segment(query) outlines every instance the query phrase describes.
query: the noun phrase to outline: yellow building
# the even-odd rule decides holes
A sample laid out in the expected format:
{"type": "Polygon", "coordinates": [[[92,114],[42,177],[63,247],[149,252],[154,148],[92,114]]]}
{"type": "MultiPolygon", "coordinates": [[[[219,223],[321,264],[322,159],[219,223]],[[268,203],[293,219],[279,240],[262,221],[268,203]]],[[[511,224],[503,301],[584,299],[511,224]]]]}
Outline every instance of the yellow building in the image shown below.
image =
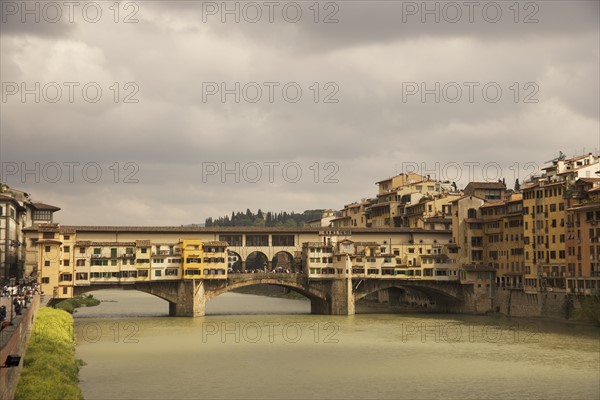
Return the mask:
{"type": "Polygon", "coordinates": [[[345,205],[341,211],[339,216],[330,220],[332,227],[369,227],[371,223],[369,215],[366,210],[371,204],[372,200],[365,200],[345,205]]]}
{"type": "Polygon", "coordinates": [[[523,286],[524,266],[524,242],[522,196],[519,192],[504,200],[486,203],[480,207],[484,238],[484,265],[493,266],[496,272],[496,284],[500,287],[518,288],[523,286]]]}
{"type": "Polygon", "coordinates": [[[222,278],[226,277],[228,264],[227,263],[227,242],[221,241],[207,241],[202,244],[203,255],[203,278],[206,279],[222,278]]]}
{"type": "Polygon", "coordinates": [[[419,202],[405,207],[405,225],[410,228],[416,228],[429,229],[433,230],[437,228],[446,229],[450,229],[452,210],[452,201],[460,197],[460,194],[450,194],[444,193],[439,195],[433,196],[429,195],[421,198],[419,202]],[[433,219],[438,217],[438,221],[433,219]],[[441,226],[437,225],[441,223],[441,226]],[[431,224],[434,224],[432,228],[431,224]]]}
{"type": "MultiPolygon", "coordinates": [[[[72,288],[73,284],[72,280],[73,274],[72,266],[70,266],[70,259],[69,254],[63,251],[62,245],[64,237],[59,231],[58,224],[49,224],[39,229],[39,235],[37,239],[38,259],[40,260],[39,275],[42,293],[48,294],[55,298],[67,298],[72,297],[72,288]],[[63,265],[64,260],[68,260],[67,265],[63,265]]],[[[70,240],[69,234],[66,234],[68,240],[70,240]]]]}
{"type": "Polygon", "coordinates": [[[539,179],[535,181],[522,186],[523,196],[523,208],[525,267],[525,284],[528,289],[565,288],[566,267],[565,220],[565,211],[563,194],[565,182],[561,181],[548,181],[544,179],[539,179]]]}
{"type": "Polygon", "coordinates": [[[428,199],[441,198],[447,193],[453,191],[453,186],[448,182],[441,182],[426,178],[418,181],[410,180],[406,183],[398,187],[386,191],[377,195],[377,198],[372,201],[370,206],[366,210],[369,216],[372,227],[410,227],[407,218],[408,207],[419,205],[423,198],[428,199]]]}
{"type": "Polygon", "coordinates": [[[202,240],[192,239],[181,240],[181,249],[183,265],[183,279],[199,279],[202,275],[202,263],[204,255],[202,240]]]}
{"type": "Polygon", "coordinates": [[[420,182],[426,180],[427,178],[421,175],[413,173],[402,173],[395,176],[375,183],[378,185],[378,194],[381,195],[392,192],[403,186],[413,183],[420,182]]]}

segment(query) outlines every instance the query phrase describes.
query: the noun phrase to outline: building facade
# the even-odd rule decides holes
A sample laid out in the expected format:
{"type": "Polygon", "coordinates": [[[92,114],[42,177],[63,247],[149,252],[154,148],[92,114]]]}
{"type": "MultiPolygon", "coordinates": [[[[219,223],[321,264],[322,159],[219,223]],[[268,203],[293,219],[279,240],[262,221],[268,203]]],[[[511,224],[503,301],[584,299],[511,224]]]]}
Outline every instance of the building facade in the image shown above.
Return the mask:
{"type": "Polygon", "coordinates": [[[52,222],[54,212],[59,211],[60,208],[38,202],[32,201],[28,193],[11,188],[4,184],[0,184],[0,283],[20,283],[36,279],[37,268],[26,268],[26,243],[23,232],[24,228],[36,223],[52,222]]]}

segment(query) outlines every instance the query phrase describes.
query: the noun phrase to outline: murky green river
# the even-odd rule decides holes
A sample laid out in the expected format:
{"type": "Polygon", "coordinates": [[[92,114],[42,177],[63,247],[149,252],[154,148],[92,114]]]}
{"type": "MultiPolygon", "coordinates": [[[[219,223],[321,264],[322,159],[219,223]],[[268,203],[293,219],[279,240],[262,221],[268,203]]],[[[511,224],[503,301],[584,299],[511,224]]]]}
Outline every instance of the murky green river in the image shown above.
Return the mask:
{"type": "Polygon", "coordinates": [[[160,299],[138,292],[105,290],[94,294],[104,302],[98,307],[79,309],[76,315],[77,356],[87,363],[80,371],[80,384],[86,399],[208,399],[218,398],[339,399],[596,399],[600,398],[600,328],[521,319],[502,319],[479,316],[412,314],[360,314],[348,317],[310,315],[310,302],[231,293],[224,294],[207,303],[207,317],[195,319],[167,317],[168,304],[160,299]]]}

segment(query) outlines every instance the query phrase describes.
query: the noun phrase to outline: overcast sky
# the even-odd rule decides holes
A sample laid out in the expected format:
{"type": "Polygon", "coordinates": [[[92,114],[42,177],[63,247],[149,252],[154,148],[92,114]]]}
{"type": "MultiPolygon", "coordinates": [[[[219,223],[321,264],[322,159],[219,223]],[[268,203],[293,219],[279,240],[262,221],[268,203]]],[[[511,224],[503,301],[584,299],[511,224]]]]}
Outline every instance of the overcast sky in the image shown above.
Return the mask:
{"type": "Polygon", "coordinates": [[[463,188],[469,180],[494,180],[503,176],[510,188],[517,176],[521,181],[561,151],[569,155],[598,151],[600,145],[599,106],[599,1],[475,2],[428,2],[425,10],[422,2],[366,1],[250,3],[199,2],[149,1],[121,2],[118,13],[113,1],[81,2],[71,7],[63,3],[28,2],[28,14],[20,2],[2,1],[0,153],[2,181],[32,194],[33,199],[62,207],[55,219],[64,224],[149,225],[176,225],[194,223],[240,210],[300,211],[318,208],[342,209],[343,205],[376,194],[375,182],[408,169],[457,182],[463,188]],[[223,167],[231,171],[222,177],[223,167]]]}

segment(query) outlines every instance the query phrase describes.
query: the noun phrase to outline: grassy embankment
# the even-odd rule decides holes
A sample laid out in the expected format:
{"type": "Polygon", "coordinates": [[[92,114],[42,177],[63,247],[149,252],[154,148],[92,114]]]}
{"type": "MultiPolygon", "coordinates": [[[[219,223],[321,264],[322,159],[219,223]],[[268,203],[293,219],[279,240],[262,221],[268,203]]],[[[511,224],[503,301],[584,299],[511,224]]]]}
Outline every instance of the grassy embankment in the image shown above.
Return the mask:
{"type": "Polygon", "coordinates": [[[78,374],[81,362],[75,359],[75,347],[73,331],[73,317],[63,310],[44,307],[38,311],[33,327],[33,331],[29,341],[20,378],[16,389],[15,400],[41,399],[57,400],[84,399],[78,384],[78,374]]]}

